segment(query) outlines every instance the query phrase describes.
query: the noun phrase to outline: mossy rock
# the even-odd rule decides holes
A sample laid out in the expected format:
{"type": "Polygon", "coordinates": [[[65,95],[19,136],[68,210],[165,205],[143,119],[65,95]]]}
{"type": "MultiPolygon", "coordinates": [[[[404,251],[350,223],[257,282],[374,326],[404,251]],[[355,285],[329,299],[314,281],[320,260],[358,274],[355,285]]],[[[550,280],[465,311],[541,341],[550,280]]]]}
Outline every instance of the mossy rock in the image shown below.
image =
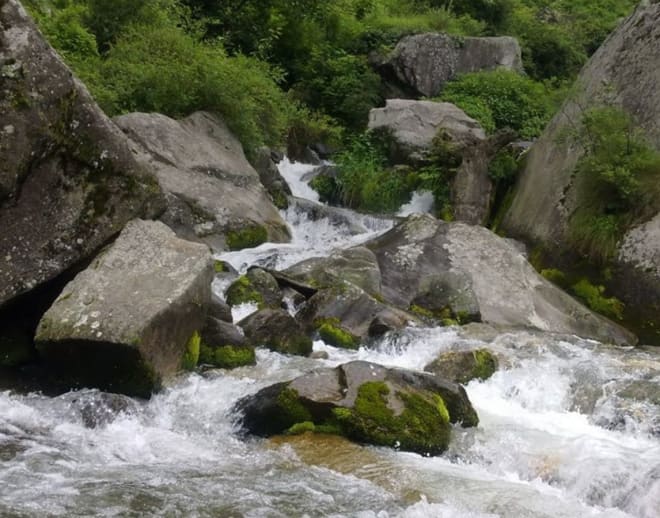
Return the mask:
{"type": "Polygon", "coordinates": [[[268,240],[268,231],[264,226],[253,224],[238,229],[226,231],[226,242],[229,249],[233,251],[256,247],[262,244],[268,240]]]}
{"type": "Polygon", "coordinates": [[[465,384],[474,379],[486,380],[491,377],[498,368],[498,363],[497,359],[491,352],[486,349],[479,349],[470,351],[451,351],[443,353],[435,360],[426,366],[424,370],[435,374],[445,379],[458,383],[465,384]]]}
{"type": "Polygon", "coordinates": [[[250,280],[246,275],[242,275],[230,285],[225,294],[227,303],[231,306],[239,305],[245,303],[255,303],[263,307],[264,302],[263,296],[256,289],[250,280]]]}
{"type": "Polygon", "coordinates": [[[279,383],[241,400],[237,405],[243,429],[257,435],[268,436],[285,433],[290,435],[306,433],[338,434],[358,442],[390,447],[427,455],[436,455],[447,449],[451,436],[451,423],[460,423],[464,426],[477,426],[478,419],[461,385],[445,382],[432,375],[397,369],[389,369],[375,364],[357,361],[332,369],[319,369],[289,382],[279,383]]]}
{"type": "Polygon", "coordinates": [[[305,334],[299,323],[284,310],[280,309],[262,309],[245,318],[238,324],[244,331],[249,343],[255,347],[263,346],[280,353],[307,356],[312,352],[313,343],[311,338],[305,334]]]}
{"type": "Polygon", "coordinates": [[[360,338],[347,331],[341,327],[339,319],[333,318],[323,318],[315,320],[315,326],[321,338],[326,344],[345,349],[358,349],[360,342],[360,338]]]}
{"type": "Polygon", "coordinates": [[[256,364],[256,357],[254,347],[242,346],[226,345],[215,348],[202,344],[200,355],[200,363],[214,366],[219,368],[232,369],[243,366],[256,364]]]}

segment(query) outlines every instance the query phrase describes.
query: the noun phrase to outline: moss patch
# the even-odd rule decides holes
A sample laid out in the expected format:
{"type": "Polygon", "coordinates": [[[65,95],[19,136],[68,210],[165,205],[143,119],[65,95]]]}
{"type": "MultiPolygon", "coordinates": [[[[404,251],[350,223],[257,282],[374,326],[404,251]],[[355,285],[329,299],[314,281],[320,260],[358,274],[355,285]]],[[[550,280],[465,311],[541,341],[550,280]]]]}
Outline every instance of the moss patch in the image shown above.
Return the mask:
{"type": "Polygon", "coordinates": [[[604,286],[591,284],[585,277],[571,287],[571,289],[576,296],[583,300],[589,308],[610,318],[621,320],[623,319],[624,304],[618,299],[614,297],[606,297],[604,294],[605,290],[604,286]]]}
{"type": "Polygon", "coordinates": [[[264,302],[263,296],[257,291],[248,277],[244,275],[238,278],[228,289],[226,293],[226,300],[229,305],[233,306],[245,303],[257,303],[260,307],[263,306],[264,302]]]}
{"type": "Polygon", "coordinates": [[[214,269],[215,273],[223,273],[227,271],[226,265],[225,265],[224,261],[218,260],[214,260],[214,269]]]}
{"type": "Polygon", "coordinates": [[[247,365],[254,365],[256,362],[255,350],[251,347],[243,347],[228,345],[216,348],[212,348],[202,343],[200,354],[200,362],[206,364],[212,365],[220,368],[231,369],[247,365]]]}
{"type": "Polygon", "coordinates": [[[277,404],[282,414],[282,419],[286,422],[294,423],[313,422],[313,418],[311,414],[304,405],[300,401],[298,391],[289,387],[285,387],[280,393],[277,398],[277,404]]]}
{"type": "Polygon", "coordinates": [[[200,354],[201,336],[196,330],[191,336],[188,341],[186,345],[186,349],[183,356],[182,361],[182,368],[185,370],[191,370],[195,369],[199,360],[200,354]]]}
{"type": "Polygon", "coordinates": [[[498,367],[498,362],[494,355],[489,351],[485,349],[478,349],[472,352],[475,362],[475,366],[471,374],[472,374],[471,379],[478,379],[485,380],[489,378],[494,374],[498,367]]]}
{"type": "Polygon", "coordinates": [[[226,243],[230,250],[238,250],[255,247],[267,241],[268,235],[266,228],[260,225],[249,225],[237,230],[231,230],[226,233],[226,243]]]}
{"type": "Polygon", "coordinates": [[[384,382],[366,382],[359,387],[354,409],[342,408],[333,409],[333,413],[340,425],[343,433],[348,437],[359,441],[378,445],[394,447],[423,454],[439,454],[446,450],[450,437],[449,414],[443,400],[438,395],[428,396],[418,393],[407,393],[397,392],[397,397],[404,403],[404,409],[398,416],[387,406],[387,398],[390,392],[389,386],[384,382]]]}
{"type": "Polygon", "coordinates": [[[360,339],[356,336],[347,331],[341,327],[339,319],[333,318],[328,318],[324,319],[317,319],[315,322],[315,326],[322,340],[328,344],[336,347],[348,349],[356,349],[359,347],[360,339]]]}

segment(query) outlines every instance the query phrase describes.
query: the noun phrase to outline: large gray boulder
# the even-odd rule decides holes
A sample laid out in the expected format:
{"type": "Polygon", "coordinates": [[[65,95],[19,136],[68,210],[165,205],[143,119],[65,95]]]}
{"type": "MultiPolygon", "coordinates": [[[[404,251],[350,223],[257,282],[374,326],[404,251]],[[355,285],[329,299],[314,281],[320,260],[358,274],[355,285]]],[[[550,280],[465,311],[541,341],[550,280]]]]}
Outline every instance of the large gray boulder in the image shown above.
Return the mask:
{"type": "Polygon", "coordinates": [[[117,117],[113,120],[133,141],[132,146],[140,162],[154,169],[162,189],[170,195],[170,209],[163,220],[183,237],[195,236],[218,250],[241,248],[243,244],[254,246],[260,241],[287,242],[290,238],[286,225],[261,182],[258,174],[246,159],[241,145],[219,117],[205,112],[197,112],[181,120],[175,120],[160,114],[134,113],[117,117]]]}
{"type": "Polygon", "coordinates": [[[241,414],[241,425],[246,432],[262,436],[309,431],[338,433],[359,442],[391,447],[436,456],[446,450],[450,440],[452,423],[460,423],[464,428],[478,425],[478,417],[462,387],[433,375],[400,369],[389,369],[379,365],[362,361],[354,361],[335,368],[319,369],[290,381],[273,385],[239,401],[236,408],[241,414]]]}
{"type": "MultiPolygon", "coordinates": [[[[426,294],[433,279],[444,279],[447,271],[454,274],[454,280],[464,278],[462,286],[448,283],[440,284],[445,289],[453,287],[459,301],[475,299],[482,322],[496,325],[534,328],[539,330],[571,334],[615,344],[633,344],[636,340],[633,335],[616,324],[590,311],[564,292],[538,274],[515,245],[482,227],[439,221],[429,215],[412,215],[385,234],[365,244],[377,255],[381,274],[382,292],[385,301],[402,308],[407,308],[424,300],[419,294],[426,294]]],[[[459,309],[450,306],[446,308],[457,317],[461,317],[459,309]]]]}
{"type": "Polygon", "coordinates": [[[499,37],[457,37],[439,33],[425,33],[405,37],[396,46],[392,52],[377,68],[386,81],[391,82],[405,92],[417,97],[421,96],[430,97],[437,96],[441,91],[444,84],[461,74],[502,68],[523,72],[520,46],[515,38],[503,36],[499,37]]]}
{"type": "Polygon", "coordinates": [[[44,39],[17,0],[4,0],[0,7],[0,307],[20,295],[31,291],[89,258],[122,229],[126,222],[135,217],[154,217],[164,210],[164,202],[155,178],[134,159],[124,135],[101,111],[87,91],[44,39]]]}
{"type": "Polygon", "coordinates": [[[488,171],[490,161],[500,149],[515,137],[506,131],[488,138],[477,121],[451,103],[397,99],[389,99],[384,108],[375,108],[370,111],[368,128],[372,131],[381,133],[387,139],[389,150],[389,159],[392,164],[408,164],[414,166],[425,166],[437,161],[440,147],[448,166],[456,169],[451,185],[451,197],[455,220],[473,224],[484,224],[489,214],[493,187],[488,171]]]}
{"type": "Polygon", "coordinates": [[[66,287],[40,321],[35,338],[37,348],[46,363],[54,368],[74,386],[89,386],[130,395],[148,396],[199,352],[199,332],[204,324],[205,311],[211,300],[210,286],[213,275],[212,257],[206,245],[180,240],[164,223],[135,220],[128,224],[114,243],[97,257],[88,268],[77,275],[66,287]]]}
{"type": "MultiPolygon", "coordinates": [[[[656,149],[660,148],[660,69],[657,65],[660,60],[660,4],[645,2],[612,33],[584,67],[579,76],[574,96],[565,103],[528,154],[525,167],[516,186],[512,204],[502,223],[502,228],[512,235],[543,246],[557,255],[572,253],[572,247],[568,243],[570,217],[581,202],[579,194],[582,186],[582,178],[573,172],[584,150],[569,139],[560,138],[580,120],[585,110],[603,103],[619,106],[628,113],[644,132],[648,140],[656,149]]],[[[660,284],[658,246],[660,220],[657,215],[649,221],[630,231],[620,243],[618,256],[611,268],[615,277],[609,288],[625,302],[631,314],[640,322],[647,321],[653,325],[645,330],[648,334],[647,339],[660,344],[660,336],[657,315],[660,310],[660,284]]]]}

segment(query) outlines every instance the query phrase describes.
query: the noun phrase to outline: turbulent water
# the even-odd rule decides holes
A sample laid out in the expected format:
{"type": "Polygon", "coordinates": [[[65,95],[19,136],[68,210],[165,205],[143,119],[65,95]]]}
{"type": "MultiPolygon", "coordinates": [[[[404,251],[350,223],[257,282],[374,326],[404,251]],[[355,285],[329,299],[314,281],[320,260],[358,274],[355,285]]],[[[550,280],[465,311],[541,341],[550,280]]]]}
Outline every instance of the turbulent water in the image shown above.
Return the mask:
{"type": "MultiPolygon", "coordinates": [[[[572,517],[585,516],[658,518],[660,511],[660,357],[654,349],[621,349],[572,337],[520,331],[501,334],[479,325],[465,328],[411,328],[385,337],[374,349],[345,352],[316,341],[313,348],[329,352],[329,360],[288,357],[259,349],[257,367],[185,375],[147,402],[135,401],[116,418],[89,429],[80,409],[104,404],[101,394],[93,390],[73,392],[54,398],[0,391],[0,516],[207,516],[286,517],[290,516],[419,517],[572,517]],[[382,448],[357,446],[335,437],[244,440],[238,436],[231,408],[240,397],[277,381],[286,380],[321,365],[333,366],[355,358],[420,370],[441,351],[484,345],[495,351],[501,359],[501,370],[485,382],[472,382],[465,388],[481,419],[477,429],[455,429],[451,449],[441,457],[429,458],[382,448]]],[[[390,228],[392,221],[355,215],[351,228],[325,220],[311,222],[294,207],[285,214],[293,232],[293,243],[222,255],[240,271],[255,262],[283,268],[306,257],[328,254],[334,247],[359,243],[390,228]]],[[[308,168],[287,162],[281,167],[296,196],[311,197],[297,178],[308,168]]],[[[417,207],[429,206],[423,195],[416,198],[417,207]]],[[[237,318],[254,309],[248,306],[237,309],[237,318]]],[[[218,282],[213,289],[221,292],[225,284],[218,282]]]]}

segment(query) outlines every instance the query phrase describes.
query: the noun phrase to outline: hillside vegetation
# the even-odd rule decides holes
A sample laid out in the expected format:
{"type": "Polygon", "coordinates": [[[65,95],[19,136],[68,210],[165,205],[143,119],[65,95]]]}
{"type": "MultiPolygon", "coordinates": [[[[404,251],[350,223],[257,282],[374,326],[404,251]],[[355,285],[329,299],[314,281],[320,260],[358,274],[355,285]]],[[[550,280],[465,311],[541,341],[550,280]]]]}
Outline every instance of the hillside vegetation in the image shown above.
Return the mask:
{"type": "Polygon", "coordinates": [[[47,37],[87,86],[109,116],[132,111],[155,111],[178,117],[203,108],[222,114],[249,152],[262,144],[293,146],[320,139],[334,142],[363,130],[369,109],[382,103],[380,78],[368,65],[369,52],[391,49],[403,35],[426,31],[439,31],[468,36],[509,34],[519,38],[528,78],[499,75],[495,84],[487,77],[463,78],[448,89],[447,97],[477,118],[490,130],[503,123],[516,124],[525,137],[537,136],[556,105],[551,102],[621,18],[631,10],[635,1],[623,0],[225,0],[26,0],[26,4],[47,37]],[[480,91],[481,84],[494,84],[495,90],[480,91]],[[492,96],[504,91],[508,97],[504,102],[492,96]]]}

